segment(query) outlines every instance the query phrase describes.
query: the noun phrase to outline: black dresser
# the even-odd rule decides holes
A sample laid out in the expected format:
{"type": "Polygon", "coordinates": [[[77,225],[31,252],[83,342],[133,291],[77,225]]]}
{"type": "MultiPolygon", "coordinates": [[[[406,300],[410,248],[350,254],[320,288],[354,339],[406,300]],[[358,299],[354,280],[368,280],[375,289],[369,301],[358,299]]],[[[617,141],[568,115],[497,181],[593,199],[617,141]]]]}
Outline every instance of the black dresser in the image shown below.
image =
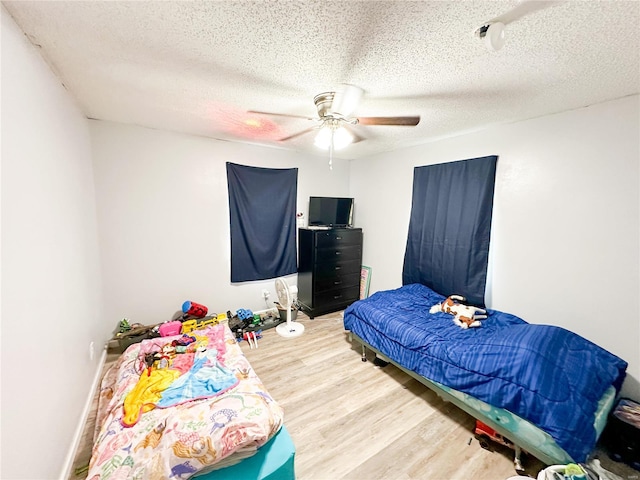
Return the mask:
{"type": "Polygon", "coordinates": [[[359,299],[362,256],[362,228],[335,228],[323,230],[317,229],[299,228],[298,263],[298,298],[303,310],[310,318],[343,309],[355,301],[359,299]]]}

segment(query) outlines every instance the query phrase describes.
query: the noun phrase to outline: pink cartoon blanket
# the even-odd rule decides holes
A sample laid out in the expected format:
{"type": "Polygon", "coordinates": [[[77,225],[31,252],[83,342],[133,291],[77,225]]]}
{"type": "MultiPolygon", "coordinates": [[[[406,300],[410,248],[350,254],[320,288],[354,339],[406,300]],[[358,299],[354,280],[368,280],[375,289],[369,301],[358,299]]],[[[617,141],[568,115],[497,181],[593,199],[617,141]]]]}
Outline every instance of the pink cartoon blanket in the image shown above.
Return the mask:
{"type": "Polygon", "coordinates": [[[179,336],[154,339],[130,346],[108,372],[102,382],[94,448],[87,478],[106,480],[129,478],[161,479],[166,478],[188,478],[196,473],[208,471],[232,463],[232,458],[249,456],[268,441],[282,426],[283,411],[267,392],[238,345],[227,325],[219,325],[190,333],[197,343],[182,356],[165,347],[180,340],[179,336]],[[152,374],[163,380],[162,388],[148,389],[152,374]],[[166,362],[149,361],[150,356],[159,352],[156,359],[166,362]]]}

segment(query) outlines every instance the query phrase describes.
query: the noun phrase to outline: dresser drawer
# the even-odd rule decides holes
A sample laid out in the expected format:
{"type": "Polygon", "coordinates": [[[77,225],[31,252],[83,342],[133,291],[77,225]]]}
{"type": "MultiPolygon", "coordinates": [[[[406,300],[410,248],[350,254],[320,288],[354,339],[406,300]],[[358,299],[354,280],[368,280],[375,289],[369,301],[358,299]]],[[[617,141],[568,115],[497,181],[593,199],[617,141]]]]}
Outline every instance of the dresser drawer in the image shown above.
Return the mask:
{"type": "Polygon", "coordinates": [[[362,240],[362,230],[337,229],[339,230],[333,230],[318,232],[316,235],[316,245],[318,248],[331,247],[338,245],[360,245],[362,240]]]}
{"type": "Polygon", "coordinates": [[[314,295],[314,305],[327,305],[342,304],[352,302],[358,299],[360,290],[359,286],[360,285],[346,288],[327,291],[314,295]]]}
{"type": "Polygon", "coordinates": [[[314,291],[319,293],[334,289],[341,289],[360,285],[360,273],[353,273],[344,275],[336,274],[330,277],[318,278],[315,280],[314,291]]]}
{"type": "Polygon", "coordinates": [[[318,248],[316,251],[316,262],[323,262],[341,260],[345,261],[350,260],[356,260],[361,259],[362,254],[360,245],[341,246],[343,245],[330,248],[318,248]]]}
{"type": "Polygon", "coordinates": [[[330,262],[319,263],[315,265],[314,278],[317,280],[328,278],[333,278],[338,275],[346,275],[355,273],[360,274],[361,268],[361,259],[347,261],[340,259],[330,262]]]}

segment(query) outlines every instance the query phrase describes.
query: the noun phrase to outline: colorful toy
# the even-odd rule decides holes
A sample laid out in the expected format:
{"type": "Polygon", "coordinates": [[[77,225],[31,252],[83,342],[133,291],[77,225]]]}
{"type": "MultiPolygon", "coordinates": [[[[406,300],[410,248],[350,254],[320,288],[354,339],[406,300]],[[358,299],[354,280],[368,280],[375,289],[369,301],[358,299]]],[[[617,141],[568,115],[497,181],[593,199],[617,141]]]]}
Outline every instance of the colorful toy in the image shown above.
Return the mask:
{"type": "Polygon", "coordinates": [[[124,318],[120,321],[119,326],[119,333],[123,333],[128,331],[132,328],[127,318],[124,318]]]}
{"type": "Polygon", "coordinates": [[[245,309],[238,309],[236,313],[238,318],[248,324],[249,322],[250,324],[253,320],[253,313],[251,310],[245,309]]]}
{"type": "Polygon", "coordinates": [[[179,339],[175,340],[172,341],[172,345],[177,347],[178,346],[186,346],[197,341],[196,337],[183,334],[179,339]]]}
{"type": "Polygon", "coordinates": [[[182,322],[182,333],[189,333],[195,330],[201,329],[208,326],[217,325],[219,322],[218,317],[201,320],[200,321],[193,319],[182,322]]]}
{"type": "Polygon", "coordinates": [[[172,322],[167,322],[159,326],[159,332],[162,337],[177,335],[181,333],[182,322],[178,321],[170,321],[172,322]]]}
{"type": "Polygon", "coordinates": [[[185,301],[182,306],[182,310],[184,314],[196,317],[201,318],[206,316],[208,312],[208,308],[206,306],[190,301],[185,301]]]}
{"type": "Polygon", "coordinates": [[[476,419],[476,427],[475,425],[474,433],[482,448],[491,451],[491,447],[490,442],[494,442],[508,447],[515,450],[514,467],[516,471],[520,472],[524,471],[521,461],[521,449],[508,439],[497,432],[492,428],[480,421],[476,419]]]}
{"type": "Polygon", "coordinates": [[[175,357],[177,352],[175,346],[171,344],[167,344],[161,347],[161,351],[155,354],[155,359],[158,363],[157,364],[157,368],[163,369],[164,368],[168,368],[175,357]]]}
{"type": "Polygon", "coordinates": [[[486,311],[482,309],[456,302],[461,302],[467,300],[463,297],[458,295],[451,295],[442,302],[432,306],[430,309],[430,313],[434,313],[443,312],[454,316],[454,323],[464,329],[471,327],[479,327],[481,324],[479,320],[487,318],[486,311]],[[481,315],[477,315],[477,313],[481,313],[481,315]]]}
{"type": "Polygon", "coordinates": [[[258,338],[262,338],[261,331],[260,329],[259,331],[255,332],[257,331],[244,332],[240,339],[241,340],[243,339],[247,341],[250,347],[250,349],[256,348],[257,350],[258,346],[258,338]]]}

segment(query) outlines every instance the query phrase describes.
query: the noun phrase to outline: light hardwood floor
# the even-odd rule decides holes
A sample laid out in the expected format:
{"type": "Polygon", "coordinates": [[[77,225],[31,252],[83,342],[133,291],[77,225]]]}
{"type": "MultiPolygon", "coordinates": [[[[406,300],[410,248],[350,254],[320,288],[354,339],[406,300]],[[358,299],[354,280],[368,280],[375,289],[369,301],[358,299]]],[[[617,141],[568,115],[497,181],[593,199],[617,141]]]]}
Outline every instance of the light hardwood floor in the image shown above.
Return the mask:
{"type": "MultiPolygon", "coordinates": [[[[258,349],[250,349],[246,342],[242,342],[242,349],[269,392],[284,408],[286,426],[296,445],[296,477],[301,480],[322,479],[393,480],[416,479],[444,480],[465,479],[503,480],[515,475],[512,450],[498,445],[493,452],[482,449],[473,435],[474,420],[458,408],[441,400],[435,393],[392,365],[382,368],[376,367],[371,361],[361,362],[359,348],[352,347],[343,328],[341,311],[311,320],[301,313],[297,320],[305,326],[304,335],[294,338],[282,338],[272,329],[265,331],[258,349]]],[[[533,457],[523,456],[527,475],[535,477],[543,465],[533,457]]],[[[88,434],[76,460],[76,465],[87,464],[90,454],[90,438],[88,434]]],[[[85,478],[80,475],[70,477],[76,480],[85,478]]]]}
{"type": "MultiPolygon", "coordinates": [[[[500,480],[515,475],[511,452],[503,447],[496,452],[484,451],[473,437],[474,420],[458,408],[441,400],[435,393],[392,365],[383,368],[375,367],[372,361],[362,362],[359,348],[351,346],[343,327],[341,311],[311,320],[300,314],[298,320],[307,328],[302,336],[292,339],[281,338],[273,331],[267,331],[257,350],[242,345],[245,354],[272,395],[284,408],[286,425],[296,445],[296,474],[299,479],[476,479],[500,480]]],[[[532,475],[536,475],[541,465],[532,458],[529,462],[532,475]]]]}

